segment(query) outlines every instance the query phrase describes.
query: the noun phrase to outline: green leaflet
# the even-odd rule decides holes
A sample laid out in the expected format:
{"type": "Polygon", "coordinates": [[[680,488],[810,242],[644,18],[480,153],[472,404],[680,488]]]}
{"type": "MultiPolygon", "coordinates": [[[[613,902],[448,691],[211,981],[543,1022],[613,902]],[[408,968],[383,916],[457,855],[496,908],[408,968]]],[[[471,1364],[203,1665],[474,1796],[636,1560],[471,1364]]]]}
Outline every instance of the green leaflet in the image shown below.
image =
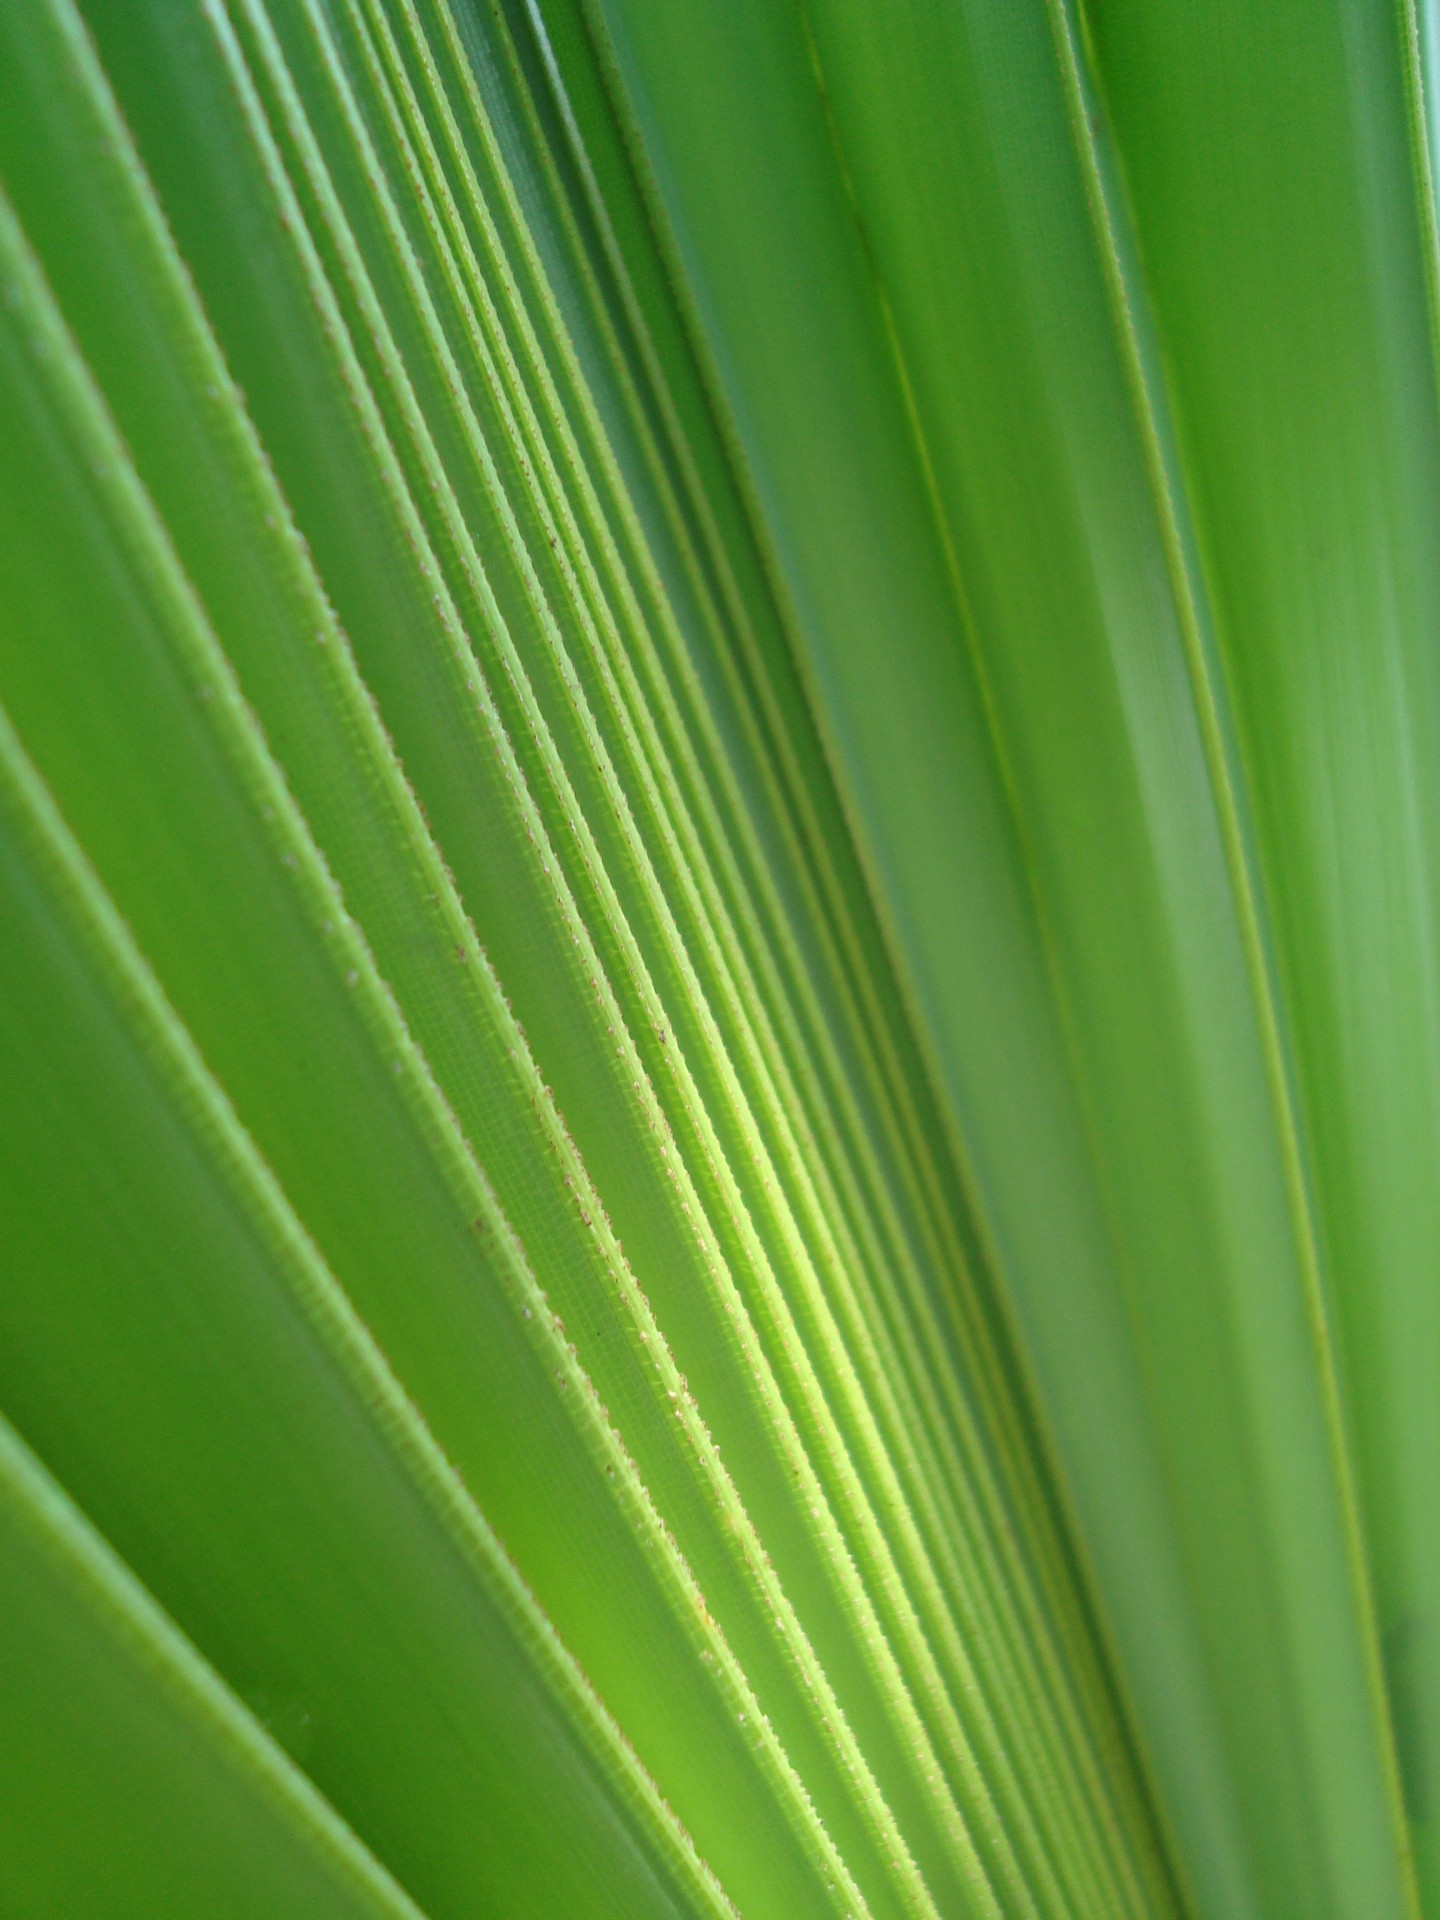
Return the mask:
{"type": "Polygon", "coordinates": [[[0,1429],[0,1561],[4,1569],[7,1632],[0,1679],[6,1721],[0,1886],[10,1911],[103,1909],[116,1914],[207,1912],[384,1915],[389,1920],[417,1920],[418,1910],[357,1844],[303,1777],[187,1645],[7,1426],[0,1429]]]}

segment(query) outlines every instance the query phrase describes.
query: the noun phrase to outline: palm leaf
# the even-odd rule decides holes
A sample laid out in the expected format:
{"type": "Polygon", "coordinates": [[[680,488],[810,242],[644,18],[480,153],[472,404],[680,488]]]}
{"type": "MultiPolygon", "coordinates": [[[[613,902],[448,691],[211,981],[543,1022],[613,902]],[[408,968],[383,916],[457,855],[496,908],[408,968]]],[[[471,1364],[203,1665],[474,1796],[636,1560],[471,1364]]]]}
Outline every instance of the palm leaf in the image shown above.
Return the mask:
{"type": "Polygon", "coordinates": [[[1435,1045],[1437,290],[1426,39],[1413,13],[1361,0],[1229,12],[1071,0],[739,0],[129,0],[14,0],[0,12],[0,1192],[1,1907],[8,1913],[765,1916],[1418,1916],[1440,1900],[1428,1798],[1440,1712],[1436,1658],[1435,1045]]]}

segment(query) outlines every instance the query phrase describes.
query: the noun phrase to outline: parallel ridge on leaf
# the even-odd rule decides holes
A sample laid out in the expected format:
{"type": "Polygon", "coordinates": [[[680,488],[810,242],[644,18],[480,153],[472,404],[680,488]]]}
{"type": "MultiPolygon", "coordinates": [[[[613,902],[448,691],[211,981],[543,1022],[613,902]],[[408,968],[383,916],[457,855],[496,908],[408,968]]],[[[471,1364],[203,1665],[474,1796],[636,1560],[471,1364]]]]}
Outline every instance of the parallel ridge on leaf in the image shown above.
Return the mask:
{"type": "Polygon", "coordinates": [[[1010,1308],[856,820],[765,501],[738,445],[597,24],[571,6],[396,0],[16,0],[0,13],[0,885],[0,1052],[9,1085],[0,1174],[14,1226],[0,1255],[0,1542],[25,1631],[0,1668],[31,1786],[0,1809],[0,1870],[26,1874],[18,1912],[89,1911],[103,1838],[130,1813],[135,1771],[156,1783],[115,1911],[652,1916],[1157,1916],[1177,1910],[1169,1868],[1013,1336],[1010,1308]],[[109,1729],[66,1783],[63,1752],[109,1729]]]}

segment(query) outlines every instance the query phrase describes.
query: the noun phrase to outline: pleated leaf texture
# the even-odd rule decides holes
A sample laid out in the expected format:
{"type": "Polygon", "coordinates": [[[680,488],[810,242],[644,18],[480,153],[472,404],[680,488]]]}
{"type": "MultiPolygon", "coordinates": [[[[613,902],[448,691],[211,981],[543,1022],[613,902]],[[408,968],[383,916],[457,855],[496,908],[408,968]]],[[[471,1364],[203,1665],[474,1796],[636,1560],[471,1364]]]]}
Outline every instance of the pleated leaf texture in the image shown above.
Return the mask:
{"type": "Polygon", "coordinates": [[[1440,1920],[1440,396],[1431,78],[1440,22],[1405,0],[4,0],[0,7],[0,1916],[42,1920],[1440,1920]]]}

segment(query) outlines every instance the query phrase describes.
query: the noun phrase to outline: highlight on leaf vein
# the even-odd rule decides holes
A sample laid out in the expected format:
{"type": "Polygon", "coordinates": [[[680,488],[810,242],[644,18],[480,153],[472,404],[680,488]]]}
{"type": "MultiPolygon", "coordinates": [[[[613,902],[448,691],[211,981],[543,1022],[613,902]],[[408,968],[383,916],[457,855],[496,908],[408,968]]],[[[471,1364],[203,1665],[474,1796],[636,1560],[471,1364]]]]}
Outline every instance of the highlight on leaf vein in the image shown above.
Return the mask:
{"type": "Polygon", "coordinates": [[[1391,0],[914,0],[6,0],[0,33],[0,1915],[67,1920],[1440,1920],[1440,241],[1434,20],[1391,0]]]}

